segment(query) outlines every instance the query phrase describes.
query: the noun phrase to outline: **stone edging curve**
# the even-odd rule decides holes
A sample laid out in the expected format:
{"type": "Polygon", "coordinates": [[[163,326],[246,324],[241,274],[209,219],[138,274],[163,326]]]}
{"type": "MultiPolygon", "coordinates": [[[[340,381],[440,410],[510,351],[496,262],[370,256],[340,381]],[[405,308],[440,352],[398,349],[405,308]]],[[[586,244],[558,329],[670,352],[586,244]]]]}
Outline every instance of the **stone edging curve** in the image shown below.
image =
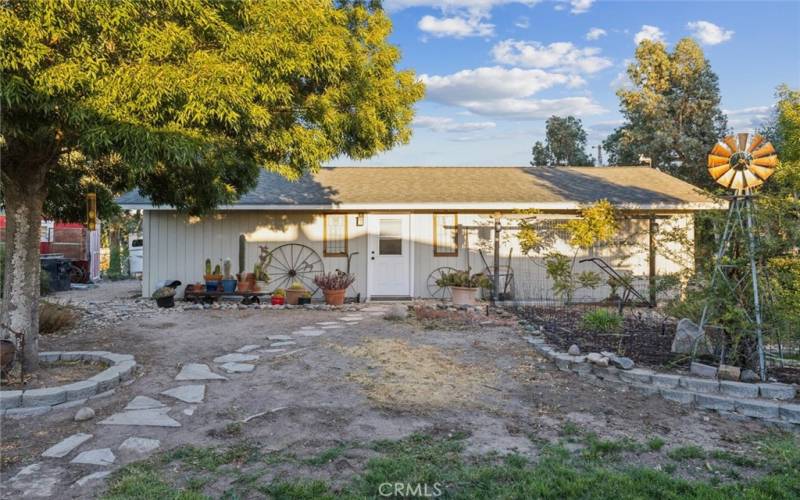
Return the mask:
{"type": "Polygon", "coordinates": [[[689,404],[701,409],[717,411],[724,416],[746,418],[753,418],[795,429],[800,428],[800,404],[787,403],[783,401],[793,399],[796,395],[795,385],[776,383],[760,383],[754,384],[659,373],[652,370],[638,368],[624,370],[611,366],[598,366],[588,361],[584,355],[574,356],[558,351],[547,343],[543,337],[525,336],[526,341],[539,353],[555,363],[559,370],[576,373],[581,376],[593,375],[607,382],[625,385],[646,395],[659,395],[665,399],[685,404],[689,404]]]}
{"type": "Polygon", "coordinates": [[[0,390],[0,416],[31,416],[43,414],[52,409],[67,408],[83,404],[87,399],[101,395],[113,389],[122,383],[133,378],[136,362],[133,355],[112,353],[103,351],[52,351],[38,353],[41,362],[72,361],[80,360],[109,363],[109,367],[88,379],[60,386],[21,390],[0,390]]]}

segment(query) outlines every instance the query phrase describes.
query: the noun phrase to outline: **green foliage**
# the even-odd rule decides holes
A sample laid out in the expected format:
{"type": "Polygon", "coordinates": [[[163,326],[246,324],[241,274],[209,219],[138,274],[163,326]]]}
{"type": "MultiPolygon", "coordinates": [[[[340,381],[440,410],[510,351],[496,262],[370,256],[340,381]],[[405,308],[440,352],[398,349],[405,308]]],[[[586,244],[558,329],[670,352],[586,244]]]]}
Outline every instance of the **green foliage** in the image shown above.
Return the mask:
{"type": "Polygon", "coordinates": [[[586,154],[587,135],[583,128],[581,120],[572,116],[562,117],[552,116],[546,120],[546,145],[537,140],[532,149],[532,158],[531,165],[536,166],[594,166],[594,159],[586,154]]]}
{"type": "Polygon", "coordinates": [[[582,317],[580,325],[581,329],[595,333],[616,333],[622,330],[623,322],[623,317],[616,313],[603,309],[598,309],[587,313],[582,317]]]}
{"type": "Polygon", "coordinates": [[[607,243],[611,242],[618,229],[616,210],[608,200],[602,199],[591,205],[581,208],[580,217],[564,223],[562,227],[569,233],[569,244],[574,247],[584,249],[589,249],[596,245],[607,243]]]}
{"type": "Polygon", "coordinates": [[[652,451],[660,451],[666,443],[662,438],[658,437],[654,437],[649,439],[646,444],[648,449],[652,451]]]}
{"type": "Polygon", "coordinates": [[[229,280],[233,278],[232,274],[232,266],[230,258],[226,258],[223,263],[223,279],[229,280]]]}
{"type": "Polygon", "coordinates": [[[684,38],[677,43],[671,53],[662,42],[645,40],[636,47],[635,60],[626,69],[633,88],[622,88],[617,91],[625,123],[607,138],[603,145],[608,154],[610,164],[638,164],[639,154],[652,158],[652,165],[666,170],[696,185],[710,187],[715,186],[704,168],[707,153],[727,128],[726,118],[721,110],[718,79],[698,44],[690,38],[684,38]]]}
{"type": "Polygon", "coordinates": [[[599,286],[602,281],[602,277],[597,273],[593,271],[581,271],[576,277],[576,282],[581,288],[585,288],[594,289],[599,286]]]}
{"type": "Polygon", "coordinates": [[[545,256],[544,263],[547,276],[553,281],[553,291],[556,296],[567,302],[571,301],[576,288],[572,273],[572,259],[564,255],[557,252],[551,252],[545,256]]]}
{"type": "Polygon", "coordinates": [[[667,456],[673,460],[677,461],[681,461],[699,459],[706,459],[706,452],[701,447],[693,445],[689,445],[671,449],[667,452],[667,456]]]}
{"type": "Polygon", "coordinates": [[[553,160],[552,155],[548,147],[540,141],[536,141],[532,149],[532,159],[530,163],[531,166],[548,166],[553,164],[553,160]]]}
{"type": "Polygon", "coordinates": [[[478,273],[470,275],[468,271],[454,271],[449,273],[443,273],[436,281],[437,286],[442,287],[458,287],[477,288],[492,289],[492,282],[484,273],[478,273]]]}
{"type": "Polygon", "coordinates": [[[210,258],[205,259],[204,271],[204,275],[211,275],[212,273],[212,266],[210,258]]]}

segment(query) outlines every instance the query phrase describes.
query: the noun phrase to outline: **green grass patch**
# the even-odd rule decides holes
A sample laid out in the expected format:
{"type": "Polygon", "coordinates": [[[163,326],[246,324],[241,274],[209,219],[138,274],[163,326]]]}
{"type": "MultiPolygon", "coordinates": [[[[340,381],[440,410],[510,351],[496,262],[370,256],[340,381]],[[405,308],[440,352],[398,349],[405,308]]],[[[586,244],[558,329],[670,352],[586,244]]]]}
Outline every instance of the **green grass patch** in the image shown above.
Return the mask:
{"type": "Polygon", "coordinates": [[[725,461],[740,467],[757,467],[759,464],[758,460],[747,456],[722,450],[714,450],[709,453],[710,457],[716,460],[725,461]]]}
{"type": "Polygon", "coordinates": [[[700,447],[692,445],[673,448],[667,452],[667,456],[671,459],[677,461],[681,461],[699,459],[706,459],[706,452],[700,447]]]}
{"type": "Polygon", "coordinates": [[[658,437],[654,437],[649,439],[646,444],[647,448],[651,451],[660,451],[666,443],[662,438],[658,437]]]}
{"type": "Polygon", "coordinates": [[[324,465],[331,462],[340,456],[343,452],[349,448],[346,444],[341,444],[328,449],[316,456],[302,460],[302,463],[306,465],[317,466],[324,465]]]}
{"type": "Polygon", "coordinates": [[[625,451],[636,451],[640,449],[640,445],[634,441],[629,439],[613,440],[606,440],[598,438],[595,434],[589,434],[586,440],[587,448],[583,450],[583,454],[586,458],[595,459],[602,457],[608,457],[618,455],[625,451]]]}

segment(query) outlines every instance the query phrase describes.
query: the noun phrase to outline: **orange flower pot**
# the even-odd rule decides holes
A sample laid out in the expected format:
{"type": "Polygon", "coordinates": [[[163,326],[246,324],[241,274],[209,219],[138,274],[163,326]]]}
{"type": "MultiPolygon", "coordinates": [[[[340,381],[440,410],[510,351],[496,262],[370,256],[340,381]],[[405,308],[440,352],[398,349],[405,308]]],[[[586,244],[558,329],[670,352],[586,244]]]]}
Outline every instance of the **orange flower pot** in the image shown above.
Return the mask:
{"type": "Polygon", "coordinates": [[[346,289],[340,289],[338,290],[323,290],[324,295],[326,304],[336,306],[344,304],[346,289]]]}

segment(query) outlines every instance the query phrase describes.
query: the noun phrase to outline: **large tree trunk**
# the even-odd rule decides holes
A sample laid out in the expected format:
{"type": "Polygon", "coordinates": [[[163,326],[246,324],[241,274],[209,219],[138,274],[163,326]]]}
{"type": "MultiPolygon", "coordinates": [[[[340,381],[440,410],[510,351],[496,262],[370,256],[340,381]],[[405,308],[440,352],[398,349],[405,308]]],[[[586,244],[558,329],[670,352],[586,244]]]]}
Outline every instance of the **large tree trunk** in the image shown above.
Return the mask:
{"type": "Polygon", "coordinates": [[[24,363],[26,371],[38,369],[38,332],[40,284],[40,233],[43,205],[46,194],[44,182],[46,167],[41,166],[32,168],[7,168],[2,177],[4,202],[6,215],[4,276],[2,308],[0,315],[0,330],[3,338],[15,338],[21,333],[24,337],[24,363]]]}

